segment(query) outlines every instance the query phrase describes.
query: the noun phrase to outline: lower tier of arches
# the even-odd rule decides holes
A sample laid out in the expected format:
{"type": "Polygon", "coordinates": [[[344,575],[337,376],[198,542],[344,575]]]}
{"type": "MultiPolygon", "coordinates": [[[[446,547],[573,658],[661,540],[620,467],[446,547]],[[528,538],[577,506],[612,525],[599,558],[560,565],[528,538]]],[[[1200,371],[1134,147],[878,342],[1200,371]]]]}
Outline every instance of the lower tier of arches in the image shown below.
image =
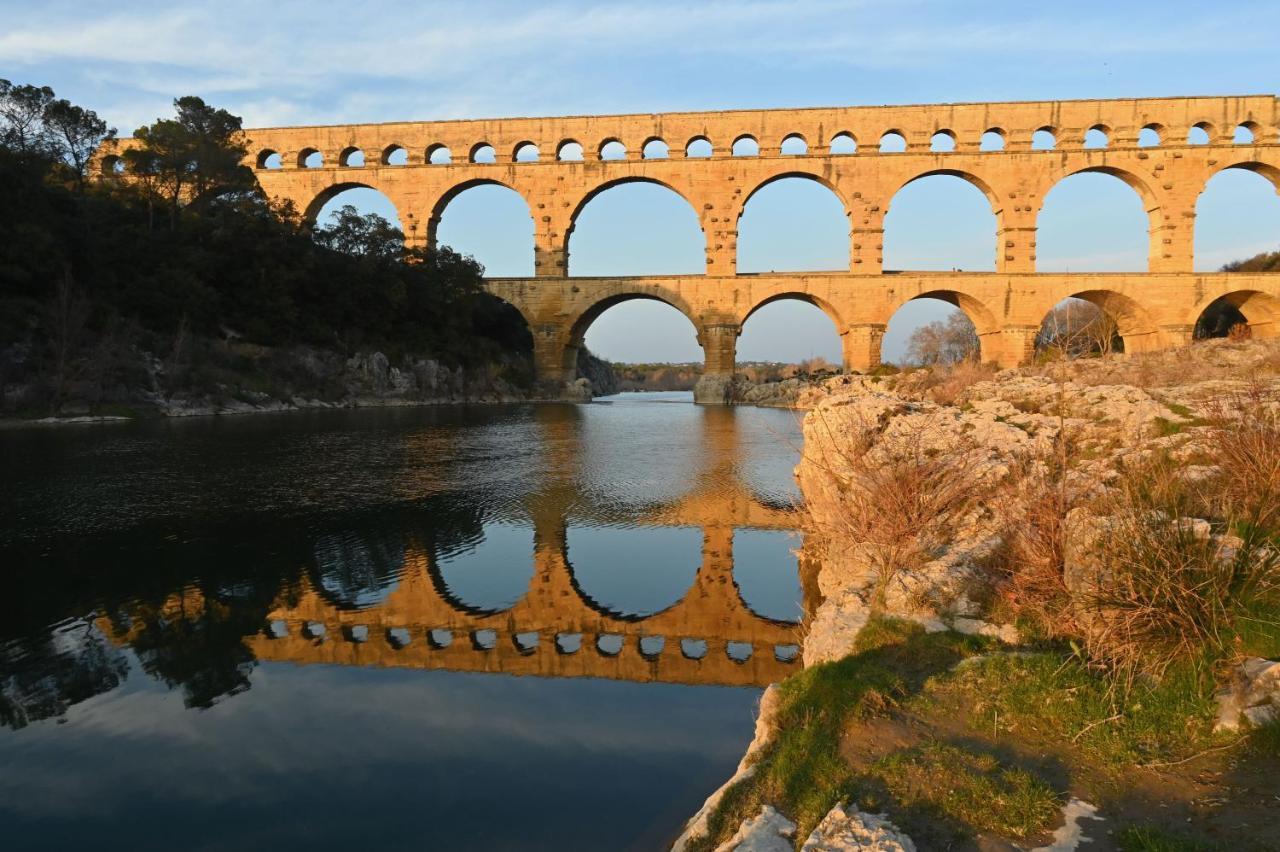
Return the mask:
{"type": "Polygon", "coordinates": [[[759,309],[778,300],[793,299],[813,304],[829,316],[842,340],[842,368],[863,373],[880,366],[882,339],[891,317],[909,301],[936,298],[961,310],[974,325],[982,361],[1008,368],[1031,361],[1043,320],[1064,300],[1074,298],[1090,303],[1112,322],[1125,352],[1151,351],[1191,343],[1208,310],[1228,308],[1248,325],[1253,338],[1280,335],[1280,273],[1159,273],[1025,274],[953,272],[865,275],[843,273],[585,278],[524,278],[490,279],[489,291],[519,309],[533,333],[536,377],[542,382],[563,385],[576,379],[577,357],[589,325],[609,307],[634,299],[658,300],[675,308],[691,322],[706,360],[697,398],[700,402],[723,402],[735,369],[737,340],[746,321],[759,309]]]}

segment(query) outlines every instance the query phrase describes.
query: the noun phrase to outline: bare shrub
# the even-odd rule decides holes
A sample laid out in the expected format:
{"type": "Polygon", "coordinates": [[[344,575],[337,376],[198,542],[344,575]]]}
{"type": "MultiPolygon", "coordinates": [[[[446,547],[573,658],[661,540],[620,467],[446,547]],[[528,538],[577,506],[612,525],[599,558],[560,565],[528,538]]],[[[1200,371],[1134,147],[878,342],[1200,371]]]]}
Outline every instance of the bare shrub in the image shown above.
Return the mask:
{"type": "Polygon", "coordinates": [[[991,379],[998,372],[998,368],[991,364],[984,364],[972,359],[945,365],[938,365],[922,373],[922,378],[916,380],[916,385],[921,392],[931,391],[930,397],[940,405],[955,405],[965,391],[977,383],[991,379]]]}
{"type": "Polygon", "coordinates": [[[1205,535],[1195,524],[1185,522],[1197,503],[1172,465],[1160,462],[1127,478],[1109,503],[1110,529],[1099,542],[1101,571],[1084,604],[1095,615],[1086,638],[1090,654],[1128,674],[1159,678],[1174,664],[1231,657],[1241,616],[1271,610],[1280,604],[1280,562],[1275,551],[1254,540],[1205,535]]]}
{"type": "Polygon", "coordinates": [[[1213,508],[1217,515],[1234,519],[1250,528],[1274,535],[1280,531],[1280,396],[1276,391],[1254,384],[1243,393],[1214,403],[1210,408],[1212,414],[1209,444],[1220,473],[1214,485],[1213,508]]]}
{"type": "Polygon", "coordinates": [[[1104,355],[1120,349],[1118,331],[1115,321],[1099,307],[1090,302],[1076,298],[1068,298],[1058,305],[1046,316],[1036,337],[1035,348],[1037,352],[1068,358],[1075,358],[1092,355],[1104,355]]]}
{"type": "Polygon", "coordinates": [[[946,319],[932,322],[915,329],[908,340],[906,356],[908,363],[927,366],[937,364],[953,364],[978,357],[980,346],[975,326],[963,312],[957,310],[946,319]]]}
{"type": "Polygon", "coordinates": [[[973,447],[953,445],[935,417],[920,413],[908,420],[899,419],[900,429],[887,439],[877,424],[861,423],[856,435],[842,435],[831,441],[842,464],[840,470],[827,470],[835,482],[839,505],[837,529],[825,531],[865,547],[878,580],[878,598],[882,604],[885,589],[900,570],[916,568],[955,538],[959,528],[981,497],[982,478],[974,462],[973,447]]]}

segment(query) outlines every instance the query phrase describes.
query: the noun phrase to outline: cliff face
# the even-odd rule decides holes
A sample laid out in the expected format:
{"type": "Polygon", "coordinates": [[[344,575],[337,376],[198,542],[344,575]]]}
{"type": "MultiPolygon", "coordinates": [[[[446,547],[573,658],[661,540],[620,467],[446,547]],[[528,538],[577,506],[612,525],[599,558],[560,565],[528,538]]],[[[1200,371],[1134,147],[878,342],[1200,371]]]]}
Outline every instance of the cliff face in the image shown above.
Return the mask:
{"type": "Polygon", "coordinates": [[[1157,456],[1168,457],[1188,477],[1213,477],[1210,419],[1236,416],[1248,400],[1280,400],[1280,340],[1233,344],[1218,341],[1140,357],[1079,360],[996,372],[976,366],[945,372],[920,371],[888,377],[840,377],[806,393],[812,407],[804,421],[804,454],[797,473],[810,523],[806,554],[822,566],[817,581],[825,600],[815,615],[804,653],[806,664],[843,657],[872,608],[924,623],[927,629],[952,628],[1016,639],[1016,631],[987,624],[983,597],[993,584],[990,567],[1028,515],[1028,504],[1051,478],[1080,502],[1103,493],[1130,469],[1157,456]]]}

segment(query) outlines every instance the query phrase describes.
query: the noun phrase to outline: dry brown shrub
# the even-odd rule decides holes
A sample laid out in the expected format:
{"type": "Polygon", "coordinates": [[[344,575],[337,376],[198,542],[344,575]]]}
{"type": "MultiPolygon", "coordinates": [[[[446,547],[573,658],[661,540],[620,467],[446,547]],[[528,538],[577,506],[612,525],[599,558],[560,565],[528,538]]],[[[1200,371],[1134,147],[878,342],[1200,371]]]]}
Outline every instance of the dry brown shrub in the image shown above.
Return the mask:
{"type": "Polygon", "coordinates": [[[1243,392],[1213,402],[1209,407],[1211,414],[1211,428],[1208,441],[1211,458],[1221,472],[1211,486],[1211,510],[1219,517],[1236,519],[1260,530],[1275,534],[1280,526],[1280,392],[1255,382],[1243,392]]]}
{"type": "Polygon", "coordinates": [[[886,441],[878,424],[860,423],[855,435],[833,436],[832,443],[842,464],[838,470],[827,470],[835,482],[839,509],[834,529],[821,532],[867,547],[881,595],[898,570],[917,567],[954,539],[961,524],[983,497],[983,479],[975,463],[974,447],[952,446],[942,435],[936,418],[921,414],[886,441]]]}
{"type": "Polygon", "coordinates": [[[1280,603],[1280,562],[1275,551],[1264,546],[1261,540],[1238,539],[1226,544],[1220,537],[1203,535],[1184,521],[1197,505],[1173,465],[1162,463],[1128,477],[1109,504],[1110,530],[1099,543],[1099,559],[1102,570],[1083,604],[1094,617],[1086,639],[1091,656],[1106,661],[1122,672],[1159,679],[1173,664],[1231,657],[1240,618],[1251,612],[1266,611],[1280,603]]]}
{"type": "Polygon", "coordinates": [[[1056,469],[1037,473],[1024,472],[1017,479],[1020,487],[1006,497],[1005,513],[1011,520],[1007,535],[1005,579],[1001,586],[1003,602],[1015,616],[1031,624],[1043,635],[1054,637],[1076,637],[1080,632],[1064,581],[1064,533],[1066,514],[1079,503],[1080,496],[1066,486],[1063,471],[1056,469]]]}
{"type": "Polygon", "coordinates": [[[975,360],[965,360],[954,364],[934,366],[923,372],[921,378],[917,380],[917,387],[922,394],[928,391],[935,402],[942,405],[955,405],[964,392],[977,383],[991,379],[999,370],[992,364],[979,362],[975,360]]]}

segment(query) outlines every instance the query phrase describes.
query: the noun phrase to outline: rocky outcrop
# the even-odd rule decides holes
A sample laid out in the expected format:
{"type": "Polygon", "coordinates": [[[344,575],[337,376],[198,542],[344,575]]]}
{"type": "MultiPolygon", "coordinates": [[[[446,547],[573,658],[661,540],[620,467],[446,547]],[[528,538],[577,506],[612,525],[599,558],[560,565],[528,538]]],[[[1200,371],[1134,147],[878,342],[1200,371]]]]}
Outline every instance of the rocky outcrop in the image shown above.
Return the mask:
{"type": "Polygon", "coordinates": [[[1246,659],[1233,671],[1230,683],[1218,696],[1219,709],[1216,730],[1238,731],[1244,722],[1253,728],[1280,721],[1280,662],[1253,657],[1246,659]]]}
{"type": "Polygon", "coordinates": [[[915,844],[882,814],[867,814],[847,805],[838,805],[828,813],[801,847],[801,852],[853,852],[858,849],[867,852],[916,852],[915,844]]]}

